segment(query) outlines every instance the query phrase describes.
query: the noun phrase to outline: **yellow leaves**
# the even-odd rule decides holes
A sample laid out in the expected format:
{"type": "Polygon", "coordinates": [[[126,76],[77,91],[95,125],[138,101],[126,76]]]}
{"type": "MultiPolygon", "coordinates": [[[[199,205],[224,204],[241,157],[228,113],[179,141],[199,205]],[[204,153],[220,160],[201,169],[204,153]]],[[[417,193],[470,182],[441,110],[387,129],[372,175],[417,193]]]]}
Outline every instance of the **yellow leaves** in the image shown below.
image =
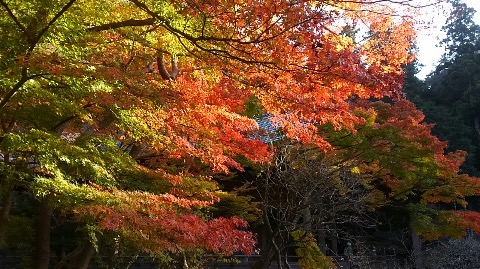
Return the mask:
{"type": "MultiPolygon", "coordinates": [[[[235,229],[246,225],[238,219],[222,219],[206,223],[191,212],[218,201],[215,192],[217,186],[208,179],[192,176],[205,172],[227,172],[231,169],[242,169],[237,157],[242,156],[253,162],[268,162],[272,152],[266,144],[252,138],[258,127],[254,120],[243,116],[245,100],[254,97],[261,113],[272,115],[277,125],[289,138],[330,151],[327,132],[319,134],[319,125],[325,124],[335,131],[346,129],[354,135],[356,126],[364,121],[372,131],[380,114],[370,110],[352,111],[351,101],[391,95],[400,89],[402,68],[410,59],[408,52],[413,36],[411,20],[395,20],[392,12],[365,1],[178,1],[156,0],[135,1],[79,0],[48,32],[32,53],[28,52],[29,44],[5,34],[4,44],[16,44],[14,55],[30,55],[12,60],[5,78],[9,87],[16,84],[23,68],[32,79],[23,85],[14,100],[4,107],[2,123],[15,122],[19,127],[11,131],[21,133],[33,126],[50,131],[50,136],[38,136],[31,139],[4,139],[0,145],[18,152],[36,150],[35,154],[21,156],[26,160],[34,155],[40,162],[34,173],[42,173],[29,188],[40,196],[54,195],[59,206],[67,211],[73,207],[76,214],[95,218],[101,228],[120,232],[149,251],[164,251],[203,247],[209,250],[230,252],[247,249],[253,245],[252,235],[235,229]],[[179,74],[173,79],[163,80],[156,59],[160,52],[178,60],[179,74]],[[67,143],[81,143],[81,132],[91,137],[111,137],[113,141],[100,140],[75,148],[67,143]],[[59,143],[51,127],[67,124],[59,143]],[[357,23],[363,23],[364,37],[355,36],[357,23]],[[352,33],[341,33],[346,22],[352,25],[352,33]]],[[[352,167],[351,174],[374,174],[385,179],[387,187],[394,191],[417,182],[415,177],[405,177],[406,186],[398,182],[402,174],[392,174],[377,160],[352,167]]],[[[413,132],[420,115],[404,114],[398,108],[395,122],[384,121],[412,137],[420,134],[413,132]]],[[[442,201],[465,194],[465,189],[447,196],[442,193],[452,190],[440,188],[425,195],[424,201],[442,201]]],[[[443,161],[445,172],[454,170],[461,156],[456,155],[443,159],[438,155],[436,160],[443,161]]],[[[35,9],[25,8],[21,22],[35,19],[35,9]]],[[[338,181],[332,182],[341,194],[347,194],[349,190],[338,181]]],[[[387,199],[374,191],[371,197],[380,205],[387,199]]],[[[305,255],[318,254],[308,241],[305,255]]],[[[386,144],[382,154],[395,152],[392,144],[386,144]]],[[[13,52],[1,47],[2,60],[13,52]]],[[[315,257],[307,256],[314,263],[307,265],[317,269],[315,257]]],[[[354,143],[362,143],[371,137],[363,137],[354,143]]],[[[404,171],[411,172],[411,166],[405,165],[404,171]]],[[[442,149],[440,143],[432,143],[442,149]]]]}
{"type": "Polygon", "coordinates": [[[363,5],[362,6],[362,1],[343,1],[331,0],[327,0],[325,1],[321,1],[324,2],[328,5],[335,8],[340,11],[343,10],[356,10],[360,9],[363,5]]]}
{"type": "Polygon", "coordinates": [[[335,266],[331,258],[324,255],[321,251],[312,233],[301,230],[291,231],[292,236],[295,241],[296,251],[295,249],[296,254],[300,257],[299,264],[305,269],[327,269],[335,267],[335,266]]]}
{"type": "Polygon", "coordinates": [[[335,33],[329,32],[323,36],[323,42],[326,42],[325,46],[326,46],[333,52],[339,52],[347,50],[348,51],[352,50],[352,49],[354,45],[354,41],[351,37],[343,35],[339,35],[338,33],[335,33]]]}
{"type": "Polygon", "coordinates": [[[352,174],[357,174],[357,175],[361,173],[361,171],[359,167],[357,166],[355,166],[351,168],[350,171],[352,174]]]}
{"type": "Polygon", "coordinates": [[[370,211],[374,211],[379,208],[388,204],[391,201],[386,197],[385,193],[377,189],[371,189],[367,197],[366,201],[368,208],[370,211]]]}
{"type": "Polygon", "coordinates": [[[377,65],[384,73],[397,73],[401,71],[400,67],[413,59],[409,49],[410,45],[414,43],[414,37],[415,33],[413,28],[414,26],[412,21],[408,19],[404,19],[398,23],[391,18],[383,18],[371,21],[370,30],[372,32],[370,37],[362,45],[361,50],[362,54],[366,55],[365,62],[369,65],[377,65]]]}

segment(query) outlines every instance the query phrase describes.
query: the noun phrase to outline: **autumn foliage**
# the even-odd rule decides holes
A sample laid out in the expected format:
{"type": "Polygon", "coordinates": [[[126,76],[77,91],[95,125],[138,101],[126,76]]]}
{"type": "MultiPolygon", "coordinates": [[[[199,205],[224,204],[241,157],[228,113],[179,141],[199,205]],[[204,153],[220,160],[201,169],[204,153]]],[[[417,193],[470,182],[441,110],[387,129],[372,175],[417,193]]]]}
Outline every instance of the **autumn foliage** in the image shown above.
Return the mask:
{"type": "MultiPolygon", "coordinates": [[[[114,231],[132,240],[139,249],[152,253],[166,251],[177,252],[198,248],[218,253],[250,252],[254,244],[254,236],[245,230],[247,223],[237,217],[212,219],[207,209],[217,201],[218,186],[211,179],[212,173],[243,169],[241,160],[259,163],[268,163],[274,149],[256,137],[258,126],[244,105],[252,100],[290,140],[314,144],[323,150],[333,149],[328,133],[318,131],[319,125],[330,125],[335,131],[346,130],[353,132],[377,113],[384,118],[369,127],[390,134],[393,130],[416,151],[431,152],[428,160],[400,161],[384,173],[372,160],[361,167],[367,173],[381,173],[395,198],[408,197],[401,190],[411,190],[419,178],[413,177],[401,178],[400,169],[413,176],[417,164],[435,165],[435,185],[428,184],[420,198],[422,203],[451,202],[469,194],[470,179],[455,174],[463,153],[443,155],[445,144],[431,135],[420,114],[409,102],[401,101],[392,105],[368,105],[360,101],[380,97],[400,98],[403,78],[402,67],[412,59],[409,49],[415,35],[413,19],[378,1],[204,1],[145,0],[115,1],[0,1],[1,27],[10,31],[1,31],[0,120],[0,151],[4,157],[1,173],[7,176],[6,187],[27,189],[37,200],[44,200],[65,214],[74,213],[79,224],[95,225],[101,230],[114,231]]],[[[392,153],[396,142],[380,135],[375,137],[374,147],[378,154],[392,153]]]]}
{"type": "Polygon", "coordinates": [[[465,197],[477,195],[480,185],[480,179],[460,173],[460,167],[466,155],[463,151],[447,152],[447,143],[432,135],[432,126],[424,122],[424,115],[415,108],[414,104],[406,100],[400,100],[390,104],[378,101],[374,102],[359,102],[355,105],[357,113],[363,115],[367,122],[360,126],[351,138],[339,140],[336,135],[332,137],[340,149],[339,153],[347,154],[346,160],[356,160],[358,167],[357,173],[368,180],[373,187],[372,206],[377,207],[389,206],[402,207],[409,213],[410,224],[416,233],[429,240],[437,239],[443,236],[459,237],[465,235],[465,228],[477,229],[474,219],[475,212],[457,212],[448,210],[444,205],[449,204],[455,204],[461,207],[466,207],[465,197]]]}
{"type": "Polygon", "coordinates": [[[78,216],[81,222],[93,217],[97,222],[99,230],[113,231],[139,246],[140,251],[151,254],[168,252],[175,253],[191,250],[199,248],[219,254],[230,255],[241,250],[244,254],[250,254],[256,241],[253,233],[244,230],[249,226],[246,221],[236,217],[226,218],[222,217],[208,220],[191,212],[193,210],[191,201],[181,201],[177,198],[143,193],[114,191],[111,194],[116,202],[112,204],[89,205],[72,209],[78,216]],[[161,198],[166,198],[167,203],[161,198]]]}

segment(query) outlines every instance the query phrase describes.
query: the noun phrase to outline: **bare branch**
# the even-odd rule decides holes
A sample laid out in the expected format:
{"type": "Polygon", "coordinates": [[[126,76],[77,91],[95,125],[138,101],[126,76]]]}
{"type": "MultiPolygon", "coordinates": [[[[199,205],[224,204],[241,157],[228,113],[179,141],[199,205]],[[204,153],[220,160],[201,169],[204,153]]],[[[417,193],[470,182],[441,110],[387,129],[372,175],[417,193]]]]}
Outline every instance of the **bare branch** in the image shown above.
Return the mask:
{"type": "Polygon", "coordinates": [[[163,52],[160,52],[158,57],[157,58],[157,64],[159,72],[159,73],[164,80],[176,79],[177,75],[178,75],[179,71],[177,64],[177,61],[173,55],[172,56],[171,64],[172,66],[172,71],[170,72],[167,70],[165,64],[164,59],[163,52]]]}

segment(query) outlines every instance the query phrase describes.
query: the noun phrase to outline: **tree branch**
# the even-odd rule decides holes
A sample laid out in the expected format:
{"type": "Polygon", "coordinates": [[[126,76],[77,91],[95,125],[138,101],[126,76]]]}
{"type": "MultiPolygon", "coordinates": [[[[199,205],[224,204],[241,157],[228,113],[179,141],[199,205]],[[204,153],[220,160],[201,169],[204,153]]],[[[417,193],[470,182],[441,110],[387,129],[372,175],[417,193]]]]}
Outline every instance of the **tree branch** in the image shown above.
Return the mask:
{"type": "MultiPolygon", "coordinates": [[[[72,120],[73,120],[79,116],[78,114],[74,114],[74,115],[69,116],[57,123],[49,129],[51,130],[49,131],[55,132],[59,134],[63,131],[63,126],[64,126],[69,122],[72,120]]],[[[93,103],[90,103],[85,105],[81,108],[85,108],[83,109],[90,107],[94,105],[93,103]]]]}
{"type": "Polygon", "coordinates": [[[21,78],[20,79],[12,88],[9,92],[4,95],[0,101],[0,109],[2,109],[11,99],[15,94],[24,84],[26,82],[31,79],[45,75],[43,74],[37,74],[29,76],[27,74],[28,69],[25,66],[22,70],[21,78]]]}
{"type": "Polygon", "coordinates": [[[15,94],[23,85],[24,83],[30,79],[27,74],[27,69],[25,68],[22,69],[22,74],[20,80],[15,84],[11,90],[4,95],[0,101],[0,109],[2,109],[10,100],[15,94]]]}
{"type": "MultiPolygon", "coordinates": [[[[49,22],[39,33],[34,39],[30,38],[27,31],[14,15],[3,0],[0,0],[0,4],[5,8],[12,18],[21,29],[26,33],[29,38],[30,46],[26,54],[27,58],[35,48],[41,38],[56,21],[71,7],[76,0],[71,0],[52,18],[49,22]]],[[[28,80],[43,74],[34,75],[29,77],[27,68],[23,66],[20,80],[15,84],[11,90],[4,95],[0,101],[0,109],[2,109],[10,100],[15,94],[28,80]]]]}
{"type": "Polygon", "coordinates": [[[32,41],[29,50],[29,52],[33,51],[39,41],[42,37],[55,22],[72,6],[76,0],[71,0],[51,19],[50,21],[40,32],[32,41]]]}
{"type": "Polygon", "coordinates": [[[178,66],[177,65],[177,61],[173,55],[172,54],[171,65],[172,69],[169,73],[165,65],[163,54],[163,52],[160,52],[159,56],[157,58],[157,65],[159,72],[161,76],[164,80],[168,80],[173,79],[174,81],[179,72],[178,66]]]}
{"type": "Polygon", "coordinates": [[[15,23],[26,36],[28,41],[31,42],[32,40],[32,39],[27,30],[20,22],[17,17],[13,14],[13,12],[3,0],[0,0],[0,5],[2,5],[5,9],[9,15],[15,23]]]}
{"type": "Polygon", "coordinates": [[[153,25],[156,19],[152,18],[148,18],[148,19],[139,20],[133,19],[126,20],[124,21],[114,22],[96,26],[88,27],[87,30],[93,32],[98,32],[106,30],[110,30],[124,27],[135,26],[144,26],[153,25]]]}
{"type": "Polygon", "coordinates": [[[246,52],[243,53],[244,57],[233,54],[226,50],[213,47],[206,47],[200,44],[202,41],[224,43],[232,47],[232,44],[243,45],[251,45],[258,44],[269,41],[279,36],[284,34],[293,28],[312,20],[314,17],[309,17],[293,24],[276,34],[262,38],[265,32],[264,31],[256,37],[250,40],[245,40],[241,38],[237,38],[213,36],[207,36],[203,35],[195,36],[174,27],[168,20],[149,8],[147,5],[139,0],[129,0],[139,8],[158,21],[161,25],[164,28],[172,34],[175,35],[184,48],[191,53],[195,54],[183,43],[182,39],[187,40],[197,48],[203,51],[221,58],[225,58],[235,60],[247,64],[261,64],[267,66],[272,65],[277,66],[273,61],[261,61],[256,59],[254,54],[246,52]]]}

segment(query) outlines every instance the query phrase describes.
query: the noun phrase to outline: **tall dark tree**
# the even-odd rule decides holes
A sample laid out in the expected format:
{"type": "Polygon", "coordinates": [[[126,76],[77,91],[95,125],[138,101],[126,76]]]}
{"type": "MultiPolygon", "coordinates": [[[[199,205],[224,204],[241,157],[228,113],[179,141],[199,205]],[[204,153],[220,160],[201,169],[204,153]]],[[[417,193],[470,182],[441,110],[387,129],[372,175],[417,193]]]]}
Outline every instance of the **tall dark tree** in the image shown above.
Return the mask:
{"type": "Polygon", "coordinates": [[[446,49],[445,53],[436,69],[427,79],[424,83],[415,78],[415,67],[407,67],[405,90],[407,97],[416,104],[418,108],[422,110],[426,116],[426,121],[435,125],[433,133],[442,140],[449,142],[449,150],[463,150],[469,152],[461,171],[474,175],[480,175],[479,153],[478,149],[480,133],[479,121],[480,111],[479,107],[480,103],[480,53],[480,26],[476,24],[473,19],[475,11],[460,0],[449,0],[452,9],[442,30],[446,31],[447,36],[442,42],[446,49]]]}
{"type": "Polygon", "coordinates": [[[446,24],[441,28],[447,33],[447,37],[441,43],[446,46],[445,60],[449,60],[463,54],[471,53],[475,50],[475,46],[479,42],[477,42],[480,35],[480,26],[476,24],[473,19],[476,12],[474,8],[469,7],[461,0],[448,0],[452,6],[452,10],[449,17],[447,19],[446,24]]]}

